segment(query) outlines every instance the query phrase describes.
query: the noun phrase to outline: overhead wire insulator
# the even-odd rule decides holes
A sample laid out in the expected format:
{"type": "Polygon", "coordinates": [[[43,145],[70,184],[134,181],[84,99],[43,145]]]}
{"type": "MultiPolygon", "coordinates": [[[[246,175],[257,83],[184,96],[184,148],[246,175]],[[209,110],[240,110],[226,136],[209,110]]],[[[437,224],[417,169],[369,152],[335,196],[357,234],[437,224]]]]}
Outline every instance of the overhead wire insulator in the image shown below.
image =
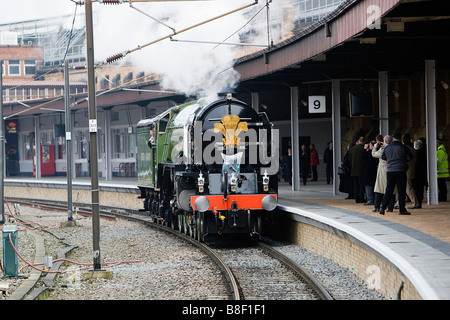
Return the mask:
{"type": "Polygon", "coordinates": [[[123,0],[102,0],[100,1],[102,4],[111,5],[117,5],[123,3],[123,0]]]}
{"type": "Polygon", "coordinates": [[[124,51],[126,52],[119,53],[109,57],[106,59],[106,63],[108,63],[109,64],[124,58],[128,53],[128,52],[124,51]]]}

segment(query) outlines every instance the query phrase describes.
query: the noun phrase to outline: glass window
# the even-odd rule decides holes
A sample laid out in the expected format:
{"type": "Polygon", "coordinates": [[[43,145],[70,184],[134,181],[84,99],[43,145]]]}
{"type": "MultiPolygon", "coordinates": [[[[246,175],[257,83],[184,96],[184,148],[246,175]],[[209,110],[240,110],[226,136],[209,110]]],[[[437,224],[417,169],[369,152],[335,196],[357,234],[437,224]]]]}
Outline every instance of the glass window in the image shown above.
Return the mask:
{"type": "Polygon", "coordinates": [[[55,157],[57,160],[61,160],[66,158],[66,141],[65,137],[59,136],[60,137],[56,137],[56,153],[55,157]]]}
{"type": "Polygon", "coordinates": [[[25,60],[25,75],[35,75],[36,73],[36,64],[35,60],[25,60]]]}
{"type": "Polygon", "coordinates": [[[78,153],[79,155],[79,159],[87,159],[89,154],[89,147],[85,132],[81,131],[78,131],[77,137],[76,140],[77,141],[75,149],[75,153],[78,153]]]}
{"type": "Polygon", "coordinates": [[[26,133],[21,133],[22,150],[21,151],[21,159],[26,160],[34,160],[35,144],[35,137],[34,132],[30,132],[26,133]]]}
{"type": "Polygon", "coordinates": [[[159,124],[159,133],[164,133],[166,130],[166,128],[170,119],[170,112],[164,116],[164,117],[160,119],[159,124]]]}
{"type": "Polygon", "coordinates": [[[119,158],[123,157],[124,149],[124,134],[121,133],[121,129],[112,129],[112,133],[113,139],[112,144],[113,142],[113,158],[119,158]]]}
{"type": "Polygon", "coordinates": [[[136,135],[133,133],[129,133],[128,136],[127,147],[126,151],[127,151],[126,157],[129,158],[133,158],[135,157],[136,139],[136,135]]]}
{"type": "Polygon", "coordinates": [[[131,131],[134,131],[127,128],[118,128],[116,129],[112,129],[112,135],[113,151],[112,149],[114,159],[125,158],[135,158],[136,138],[136,134],[131,131]]]}
{"type": "Polygon", "coordinates": [[[9,75],[20,75],[20,60],[9,60],[8,65],[8,71],[9,75]]]}

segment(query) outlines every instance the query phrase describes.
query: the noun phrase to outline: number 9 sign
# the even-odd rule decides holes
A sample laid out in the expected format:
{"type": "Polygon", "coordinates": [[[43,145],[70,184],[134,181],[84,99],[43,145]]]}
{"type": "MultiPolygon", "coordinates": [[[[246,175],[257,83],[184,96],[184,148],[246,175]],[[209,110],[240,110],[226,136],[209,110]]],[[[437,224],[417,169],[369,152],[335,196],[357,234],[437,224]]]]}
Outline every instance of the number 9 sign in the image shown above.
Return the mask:
{"type": "Polygon", "coordinates": [[[309,96],[308,103],[309,109],[309,113],[326,113],[326,97],[324,96],[309,96]]]}

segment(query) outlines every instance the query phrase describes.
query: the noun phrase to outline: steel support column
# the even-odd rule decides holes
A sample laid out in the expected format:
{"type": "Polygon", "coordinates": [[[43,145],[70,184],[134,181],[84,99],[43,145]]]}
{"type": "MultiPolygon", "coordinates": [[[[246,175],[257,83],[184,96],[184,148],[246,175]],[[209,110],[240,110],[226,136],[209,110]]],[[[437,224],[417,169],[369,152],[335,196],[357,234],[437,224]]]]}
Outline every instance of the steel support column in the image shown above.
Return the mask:
{"type": "Polygon", "coordinates": [[[389,134],[388,103],[388,71],[380,71],[379,74],[379,130],[380,134],[384,137],[384,136],[389,134]]]}
{"type": "Polygon", "coordinates": [[[333,194],[335,195],[339,194],[339,178],[337,169],[340,165],[341,161],[341,143],[342,139],[341,134],[341,108],[340,103],[341,99],[340,88],[340,80],[334,79],[331,81],[332,87],[332,130],[333,152],[333,194]]]}
{"type": "Polygon", "coordinates": [[[40,132],[40,117],[39,115],[32,117],[34,118],[35,132],[35,155],[34,157],[36,162],[34,163],[35,167],[34,170],[36,179],[40,179],[41,177],[41,153],[40,132]]]}
{"type": "Polygon", "coordinates": [[[291,107],[291,138],[292,164],[292,191],[300,191],[300,158],[299,135],[299,94],[298,87],[290,87],[291,107]]]}
{"type": "Polygon", "coordinates": [[[6,157],[5,156],[5,147],[4,149],[5,141],[5,132],[3,114],[3,76],[2,78],[3,72],[3,60],[0,60],[0,114],[1,118],[0,125],[0,157],[1,161],[0,166],[0,196],[1,200],[0,211],[0,225],[3,225],[5,223],[4,208],[4,187],[5,169],[5,165],[4,167],[6,157]]]}
{"type": "Polygon", "coordinates": [[[72,185],[72,155],[73,151],[72,146],[72,127],[71,122],[70,99],[70,86],[69,67],[68,62],[66,59],[64,62],[64,74],[65,86],[64,90],[65,102],[65,120],[66,142],[66,153],[67,187],[67,194],[68,202],[67,200],[68,212],[68,219],[69,221],[73,220],[73,216],[72,185]]]}
{"type": "Polygon", "coordinates": [[[110,108],[104,110],[105,119],[104,119],[105,147],[105,172],[107,182],[112,180],[112,168],[111,164],[112,154],[112,145],[111,124],[111,112],[112,112],[110,108]]]}
{"type": "Polygon", "coordinates": [[[253,109],[257,112],[259,112],[259,93],[257,92],[252,92],[251,95],[251,105],[253,109]]]}
{"type": "Polygon", "coordinates": [[[437,168],[436,138],[437,138],[436,132],[437,128],[436,115],[436,90],[435,79],[436,75],[435,70],[435,60],[425,60],[425,79],[426,125],[426,131],[427,133],[426,137],[428,169],[428,180],[429,186],[427,196],[427,201],[429,205],[434,205],[438,204],[437,168]]]}
{"type": "Polygon", "coordinates": [[[90,152],[91,180],[92,212],[93,240],[93,270],[101,270],[100,234],[99,194],[98,167],[97,132],[97,115],[96,100],[95,81],[94,58],[93,20],[92,4],[92,0],[86,0],[85,5],[86,35],[87,57],[88,91],[89,128],[90,136],[90,152]]]}

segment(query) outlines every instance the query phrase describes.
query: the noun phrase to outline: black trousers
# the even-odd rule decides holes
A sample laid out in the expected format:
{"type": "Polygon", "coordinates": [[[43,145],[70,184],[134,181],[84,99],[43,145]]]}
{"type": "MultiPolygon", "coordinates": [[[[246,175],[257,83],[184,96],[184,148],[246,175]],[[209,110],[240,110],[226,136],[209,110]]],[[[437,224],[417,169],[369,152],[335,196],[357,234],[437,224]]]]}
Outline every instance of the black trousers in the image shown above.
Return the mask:
{"type": "Polygon", "coordinates": [[[447,201],[447,191],[446,178],[439,178],[437,179],[438,185],[438,201],[444,202],[447,201]]]}
{"type": "MultiPolygon", "coordinates": [[[[374,192],[374,207],[379,210],[384,194],[380,193],[374,192]]],[[[387,206],[388,211],[393,211],[395,204],[395,195],[393,195],[390,200],[387,206]]]]}
{"type": "Polygon", "coordinates": [[[332,181],[333,177],[333,166],[331,164],[327,164],[326,167],[326,177],[327,183],[330,183],[332,181]]]}
{"type": "Polygon", "coordinates": [[[405,206],[406,198],[406,184],[407,180],[406,176],[406,172],[402,171],[403,172],[387,172],[387,185],[385,194],[384,194],[381,206],[382,209],[386,209],[386,208],[393,195],[395,188],[396,185],[398,190],[398,195],[399,211],[402,212],[406,211],[406,204],[405,206]]]}
{"type": "Polygon", "coordinates": [[[352,176],[351,179],[352,179],[352,183],[353,193],[355,200],[356,203],[360,203],[364,202],[364,198],[365,186],[361,184],[360,185],[359,177],[352,176]]]}

